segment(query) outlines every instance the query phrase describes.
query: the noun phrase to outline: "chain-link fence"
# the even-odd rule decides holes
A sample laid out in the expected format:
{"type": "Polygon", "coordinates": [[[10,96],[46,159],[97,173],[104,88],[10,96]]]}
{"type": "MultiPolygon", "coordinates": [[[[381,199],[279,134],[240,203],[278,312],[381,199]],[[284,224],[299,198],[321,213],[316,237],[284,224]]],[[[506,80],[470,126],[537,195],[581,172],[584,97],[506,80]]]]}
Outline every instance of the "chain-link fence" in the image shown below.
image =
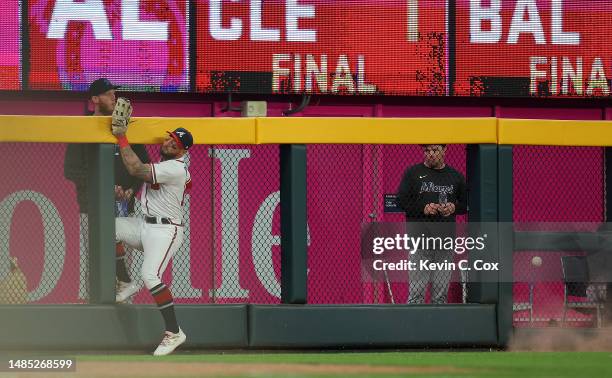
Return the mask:
{"type": "MultiPolygon", "coordinates": [[[[280,267],[279,150],[277,145],[261,146],[237,145],[217,146],[197,145],[189,151],[188,164],[193,184],[184,204],[185,239],[162,278],[166,282],[171,282],[171,289],[176,303],[260,303],[269,304],[280,303],[280,267]]],[[[131,254],[131,275],[137,277],[142,258],[139,252],[131,254]]],[[[141,290],[134,299],[134,303],[151,303],[152,299],[146,290],[141,290]]],[[[149,155],[154,162],[159,159],[159,146],[148,146],[149,155]]]]}
{"type": "MultiPolygon", "coordinates": [[[[169,283],[177,303],[280,303],[280,264],[279,155],[278,146],[217,146],[195,145],[187,157],[193,185],[185,199],[184,210],[185,236],[184,241],[162,278],[169,283]]],[[[83,303],[88,302],[88,219],[79,207],[79,201],[86,210],[86,198],[77,198],[76,184],[65,178],[64,160],[67,144],[3,143],[1,147],[5,158],[1,163],[5,177],[3,181],[0,207],[2,223],[0,238],[0,284],[4,288],[1,301],[8,303],[83,303]]],[[[138,282],[143,253],[128,250],[127,260],[130,276],[138,282]]],[[[133,303],[152,303],[148,290],[142,290],[133,298],[133,303]]],[[[159,161],[159,146],[153,145],[146,147],[152,162],[159,161]]],[[[73,173],[71,178],[76,181],[86,180],[87,168],[83,168],[79,176],[73,173]]],[[[140,201],[135,201],[134,216],[142,216],[140,201]]],[[[73,163],[86,158],[77,151],[73,163]]]]}
{"type": "Polygon", "coordinates": [[[74,184],[64,177],[64,166],[65,144],[37,143],[0,143],[0,150],[4,157],[0,164],[3,174],[0,196],[0,220],[0,281],[2,296],[1,303],[83,303],[88,301],[87,278],[88,264],[86,243],[87,219],[80,212],[74,184]]]}
{"type": "MultiPolygon", "coordinates": [[[[196,145],[188,157],[193,186],[185,201],[185,240],[163,277],[171,286],[177,303],[280,303],[280,264],[279,155],[278,146],[218,146],[196,145]]],[[[399,206],[397,196],[407,168],[424,163],[424,149],[417,145],[309,145],[307,149],[308,211],[308,304],[408,303],[411,291],[409,274],[400,280],[366,281],[361,273],[360,236],[362,225],[377,222],[404,222],[406,210],[399,206]]],[[[86,303],[88,299],[87,217],[81,214],[76,187],[65,175],[66,144],[26,143],[2,143],[4,178],[1,188],[0,283],[3,303],[86,303]]],[[[594,233],[605,219],[605,185],[604,148],[515,146],[513,151],[514,203],[514,221],[518,232],[560,231],[594,233]]],[[[597,320],[592,308],[568,307],[567,293],[581,294],[588,299],[602,297],[601,286],[578,281],[569,286],[563,263],[575,262],[565,256],[588,256],[589,251],[568,248],[539,250],[523,247],[514,254],[514,326],[541,326],[561,323],[565,317],[568,324],[590,326],[597,320]]],[[[444,162],[465,176],[466,145],[448,145],[444,162]]],[[[445,292],[449,304],[464,301],[463,278],[454,273],[445,292]]],[[[424,303],[436,302],[436,291],[429,278],[417,280],[424,285],[411,290],[422,292],[424,303]]],[[[443,203],[439,192],[446,185],[422,178],[418,191],[437,190],[435,203],[443,203]]],[[[142,256],[136,251],[128,255],[132,277],[137,279],[142,256]]],[[[148,293],[143,289],[134,299],[134,303],[152,303],[148,293]]],[[[147,146],[152,161],[159,159],[159,146],[147,146]]],[[[459,215],[456,222],[466,222],[466,215],[459,215]]],[[[143,214],[136,201],[135,214],[143,214]]]]}
{"type": "MultiPolygon", "coordinates": [[[[406,222],[405,212],[398,200],[398,192],[408,167],[415,167],[410,173],[405,186],[405,207],[409,203],[416,211],[410,210],[410,220],[417,221],[422,220],[425,205],[431,202],[438,204],[454,202],[457,194],[457,178],[447,166],[453,167],[464,176],[466,164],[466,145],[449,145],[444,153],[446,167],[441,174],[422,165],[428,156],[420,145],[309,145],[307,149],[308,211],[309,238],[308,269],[308,303],[319,304],[396,303],[408,303],[410,280],[407,273],[400,280],[396,277],[377,282],[364,280],[361,269],[360,234],[363,224],[378,222],[406,222]]],[[[412,290],[417,301],[436,302],[436,297],[431,290],[442,292],[437,301],[456,303],[463,300],[460,277],[456,274],[451,277],[414,277],[412,290]]],[[[457,221],[465,222],[465,215],[459,215],[457,221]]],[[[429,152],[438,157],[440,152],[429,152]]]]}
{"type": "MultiPolygon", "coordinates": [[[[522,234],[533,232],[545,232],[590,233],[597,231],[605,217],[605,185],[604,148],[596,147],[518,146],[513,147],[513,207],[515,230],[522,234]]],[[[568,303],[574,301],[589,301],[586,290],[589,282],[573,283],[568,276],[570,268],[567,256],[587,256],[587,250],[572,250],[571,246],[559,246],[563,250],[556,250],[550,242],[545,250],[533,250],[523,247],[514,253],[514,326],[519,327],[538,327],[565,324],[580,326],[589,326],[597,323],[596,309],[588,306],[573,306],[568,303]],[[575,288],[585,283],[581,294],[575,288]]]]}

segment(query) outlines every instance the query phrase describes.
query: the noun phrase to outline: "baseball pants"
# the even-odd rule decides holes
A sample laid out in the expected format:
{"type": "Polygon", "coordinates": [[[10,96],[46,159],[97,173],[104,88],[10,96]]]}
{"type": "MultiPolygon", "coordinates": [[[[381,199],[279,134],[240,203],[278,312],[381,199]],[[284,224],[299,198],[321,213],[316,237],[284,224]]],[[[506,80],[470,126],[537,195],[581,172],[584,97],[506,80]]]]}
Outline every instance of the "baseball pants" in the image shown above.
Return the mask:
{"type": "MultiPolygon", "coordinates": [[[[447,303],[448,289],[452,271],[447,269],[425,270],[418,269],[409,272],[409,304],[422,304],[425,300],[425,294],[428,283],[431,282],[431,302],[434,304],[442,304],[447,303]]],[[[429,260],[430,263],[442,263],[446,260],[448,263],[453,262],[453,251],[418,251],[409,257],[409,262],[415,262],[418,268],[420,265],[420,261],[429,260]]]]}
{"type": "Polygon", "coordinates": [[[183,227],[179,226],[162,224],[150,224],[145,222],[143,218],[139,217],[120,217],[116,219],[116,241],[120,241],[126,243],[131,248],[143,251],[143,261],[141,269],[141,276],[145,285],[149,290],[162,283],[161,276],[167,267],[170,260],[182,243],[183,239],[183,227]]]}

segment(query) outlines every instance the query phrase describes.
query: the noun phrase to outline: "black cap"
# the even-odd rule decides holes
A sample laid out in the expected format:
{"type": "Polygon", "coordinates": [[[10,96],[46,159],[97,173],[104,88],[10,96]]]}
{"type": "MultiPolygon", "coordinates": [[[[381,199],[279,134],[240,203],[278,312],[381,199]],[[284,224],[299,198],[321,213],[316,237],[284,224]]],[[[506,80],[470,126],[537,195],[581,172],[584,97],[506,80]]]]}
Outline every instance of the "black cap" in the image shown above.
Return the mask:
{"type": "Polygon", "coordinates": [[[177,140],[182,146],[185,150],[188,150],[193,144],[193,136],[187,129],[180,127],[171,132],[170,131],[166,131],[177,140]]]}
{"type": "Polygon", "coordinates": [[[106,78],[100,78],[91,83],[89,87],[88,92],[89,97],[93,96],[97,96],[102,94],[111,89],[117,89],[121,86],[114,85],[106,78]]]}

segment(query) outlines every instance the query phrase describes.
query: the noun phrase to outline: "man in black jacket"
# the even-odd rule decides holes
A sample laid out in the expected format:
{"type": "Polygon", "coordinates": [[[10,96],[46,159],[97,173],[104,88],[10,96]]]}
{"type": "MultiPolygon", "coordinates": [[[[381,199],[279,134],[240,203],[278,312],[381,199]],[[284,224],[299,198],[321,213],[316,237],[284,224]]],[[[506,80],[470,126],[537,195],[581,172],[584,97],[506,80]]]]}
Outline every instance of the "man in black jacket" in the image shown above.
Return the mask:
{"type": "MultiPolygon", "coordinates": [[[[465,214],[467,210],[466,189],[466,183],[463,175],[445,163],[446,145],[423,145],[424,157],[424,162],[408,168],[405,172],[398,191],[398,201],[400,206],[405,212],[407,222],[411,222],[409,228],[413,236],[438,237],[455,237],[455,219],[457,214],[465,214]],[[423,222],[435,222],[430,228],[423,222]]],[[[442,269],[428,270],[418,269],[410,271],[409,298],[408,303],[423,303],[427,284],[432,283],[431,297],[434,304],[447,303],[448,288],[452,271],[448,269],[442,269]]],[[[454,262],[453,251],[446,250],[439,248],[431,248],[427,250],[420,250],[411,255],[410,262],[414,261],[420,269],[420,260],[428,260],[432,263],[454,262]]]]}
{"type": "MultiPolygon", "coordinates": [[[[81,280],[79,288],[79,298],[84,299],[88,297],[87,279],[88,275],[88,176],[89,162],[88,155],[90,144],[68,144],[65,155],[64,166],[64,177],[75,184],[80,215],[80,274],[81,280]]],[[[126,216],[134,212],[135,196],[143,182],[128,173],[119,154],[118,147],[115,145],[115,157],[114,161],[115,175],[115,194],[116,202],[115,207],[117,216],[126,216]]],[[[88,92],[88,105],[93,105],[93,113],[88,110],[87,115],[102,116],[111,116],[115,106],[116,98],[115,91],[120,87],[113,85],[107,78],[100,78],[91,83],[88,92]]],[[[120,282],[131,283],[125,264],[125,254],[122,250],[117,252],[117,277],[120,282]]],[[[142,162],[146,163],[150,161],[144,145],[131,145],[142,162]]]]}

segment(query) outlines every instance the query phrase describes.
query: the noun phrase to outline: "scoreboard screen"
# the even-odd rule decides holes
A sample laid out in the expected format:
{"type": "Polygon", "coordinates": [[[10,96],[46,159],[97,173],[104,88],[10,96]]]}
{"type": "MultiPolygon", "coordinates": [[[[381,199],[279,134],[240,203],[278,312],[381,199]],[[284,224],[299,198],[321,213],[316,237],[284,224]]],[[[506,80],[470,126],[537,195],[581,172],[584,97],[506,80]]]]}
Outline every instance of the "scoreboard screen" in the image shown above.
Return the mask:
{"type": "Polygon", "coordinates": [[[610,95],[609,79],[612,72],[612,45],[606,31],[612,24],[612,0],[527,0],[509,1],[493,0],[487,1],[459,0],[456,9],[456,55],[453,62],[456,72],[454,83],[454,94],[461,96],[550,97],[598,97],[610,95]]]}
{"type": "Polygon", "coordinates": [[[0,4],[0,21],[2,24],[2,32],[0,32],[0,90],[21,90],[21,48],[20,42],[21,30],[21,1],[2,1],[0,4]]]}
{"type": "Polygon", "coordinates": [[[63,0],[28,0],[28,8],[30,56],[28,82],[30,89],[53,90],[86,90],[91,81],[104,76],[128,90],[174,92],[189,91],[189,58],[188,1],[92,0],[83,1],[63,0]]]}
{"type": "Polygon", "coordinates": [[[0,38],[0,90],[62,90],[83,91],[95,78],[106,77],[129,91],[271,94],[529,97],[610,97],[610,77],[612,73],[612,49],[606,31],[612,24],[612,0],[20,0],[5,0],[0,3],[0,18],[3,28],[0,38]]]}
{"type": "Polygon", "coordinates": [[[402,94],[443,96],[447,94],[447,57],[446,0],[410,1],[400,0],[326,1],[271,0],[267,1],[207,1],[197,10],[197,65],[196,90],[201,91],[224,91],[272,93],[366,94],[402,94]]]}

